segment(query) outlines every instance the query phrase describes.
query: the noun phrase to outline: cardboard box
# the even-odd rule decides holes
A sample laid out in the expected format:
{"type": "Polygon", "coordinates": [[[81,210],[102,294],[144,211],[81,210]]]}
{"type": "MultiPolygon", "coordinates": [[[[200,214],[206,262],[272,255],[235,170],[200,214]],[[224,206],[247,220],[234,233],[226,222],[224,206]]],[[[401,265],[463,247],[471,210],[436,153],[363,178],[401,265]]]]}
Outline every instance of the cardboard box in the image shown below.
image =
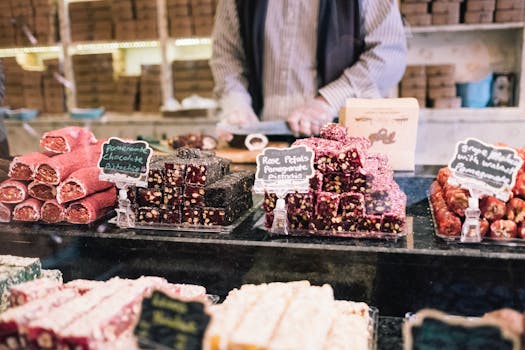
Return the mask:
{"type": "Polygon", "coordinates": [[[459,11],[455,13],[446,13],[442,14],[440,13],[436,13],[432,14],[432,25],[452,25],[457,24],[460,22],[460,18],[459,11]]]}
{"type": "Polygon", "coordinates": [[[431,100],[430,104],[432,108],[441,109],[452,109],[461,108],[461,102],[462,102],[460,97],[451,97],[449,98],[439,98],[431,100]]]}
{"type": "Polygon", "coordinates": [[[434,88],[429,88],[427,93],[429,100],[433,100],[441,98],[456,97],[456,87],[454,86],[450,86],[446,87],[434,88]]]}
{"type": "Polygon", "coordinates": [[[467,0],[466,5],[466,11],[494,11],[496,7],[496,0],[467,0]]]}
{"type": "Polygon", "coordinates": [[[434,14],[446,14],[451,13],[455,14],[457,13],[459,17],[460,7],[460,3],[458,2],[432,2],[431,5],[431,13],[434,14]]]}
{"type": "Polygon", "coordinates": [[[411,26],[429,26],[431,23],[431,14],[419,14],[415,15],[406,15],[404,16],[407,23],[411,26]]]}
{"type": "Polygon", "coordinates": [[[424,14],[429,12],[428,9],[428,3],[424,2],[420,3],[401,3],[400,8],[401,13],[404,14],[408,15],[419,14],[424,14]]]}
{"type": "Polygon", "coordinates": [[[432,76],[428,77],[428,87],[432,89],[432,88],[449,87],[454,87],[455,83],[453,79],[450,79],[454,77],[446,76],[441,76],[437,75],[439,76],[432,76]]]}
{"type": "Polygon", "coordinates": [[[425,89],[427,85],[426,76],[415,76],[413,77],[403,77],[403,78],[400,83],[402,88],[421,88],[425,89]]]}
{"type": "Polygon", "coordinates": [[[464,17],[464,21],[466,24],[487,23],[492,23],[494,18],[494,12],[492,11],[466,11],[464,17]]]}
{"type": "Polygon", "coordinates": [[[495,22],[499,23],[516,22],[520,22],[524,21],[525,17],[525,9],[521,8],[523,9],[501,10],[496,10],[495,13],[495,22]]]}
{"type": "Polygon", "coordinates": [[[496,10],[506,10],[517,9],[521,9],[525,8],[525,1],[521,0],[497,0],[496,3],[496,10]]]}

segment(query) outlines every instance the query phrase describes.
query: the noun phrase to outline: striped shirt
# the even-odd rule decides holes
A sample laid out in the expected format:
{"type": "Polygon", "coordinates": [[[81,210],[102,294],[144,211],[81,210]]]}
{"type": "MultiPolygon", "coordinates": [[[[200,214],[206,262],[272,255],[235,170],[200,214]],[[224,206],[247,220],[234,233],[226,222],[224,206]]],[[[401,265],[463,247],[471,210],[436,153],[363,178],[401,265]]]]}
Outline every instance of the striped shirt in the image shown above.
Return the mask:
{"type": "MultiPolygon", "coordinates": [[[[358,61],[352,66],[347,68],[339,78],[318,89],[317,60],[316,54],[319,0],[269,0],[265,25],[263,67],[263,85],[264,107],[261,120],[285,120],[293,110],[317,95],[322,95],[333,108],[334,117],[349,97],[374,98],[385,96],[388,92],[401,78],[405,68],[406,42],[400,14],[395,0],[360,0],[361,16],[361,30],[365,44],[365,48],[358,61]]],[[[247,82],[244,65],[244,53],[239,31],[239,22],[235,6],[235,0],[220,0],[217,9],[213,37],[212,58],[210,62],[216,85],[215,92],[221,99],[221,106],[225,112],[232,110],[241,105],[251,105],[251,98],[247,90],[247,82]]]]}

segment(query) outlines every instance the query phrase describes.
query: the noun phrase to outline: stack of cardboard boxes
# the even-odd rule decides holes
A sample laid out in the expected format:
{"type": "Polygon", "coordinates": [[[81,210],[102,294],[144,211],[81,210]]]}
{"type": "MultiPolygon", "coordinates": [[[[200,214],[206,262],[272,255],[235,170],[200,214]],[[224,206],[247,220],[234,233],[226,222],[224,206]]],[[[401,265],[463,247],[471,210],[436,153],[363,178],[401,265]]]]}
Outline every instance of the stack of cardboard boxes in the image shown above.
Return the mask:
{"type": "Polygon", "coordinates": [[[43,75],[44,75],[42,71],[34,71],[24,70],[23,81],[23,89],[24,107],[44,111],[43,79],[43,75]]]}
{"type": "Polygon", "coordinates": [[[56,17],[56,3],[51,0],[2,0],[0,3],[0,46],[11,46],[44,45],[55,43],[58,39],[58,33],[56,17]]]}
{"type": "Polygon", "coordinates": [[[456,97],[455,72],[455,65],[431,65],[426,66],[427,86],[429,106],[435,108],[457,108],[461,107],[461,98],[456,97]]]}
{"type": "Polygon", "coordinates": [[[43,74],[44,102],[44,111],[50,113],[63,113],[65,110],[65,104],[64,87],[56,78],[54,73],[61,74],[61,71],[58,59],[54,59],[52,60],[45,60],[44,65],[46,69],[43,74]]]}
{"type": "Polygon", "coordinates": [[[173,61],[172,66],[173,79],[174,95],[176,99],[181,100],[193,94],[198,95],[202,97],[211,98],[213,94],[214,82],[208,60],[179,60],[177,61],[173,61]]]}
{"type": "Polygon", "coordinates": [[[169,23],[169,32],[171,37],[206,36],[210,36],[212,32],[216,7],[216,0],[167,0],[167,4],[169,23]]]}
{"type": "Polygon", "coordinates": [[[525,0],[496,0],[495,22],[505,23],[506,22],[518,22],[525,21],[525,0]]]}
{"type": "Polygon", "coordinates": [[[144,40],[155,39],[159,37],[158,31],[157,12],[156,1],[146,0],[135,0],[135,12],[136,16],[135,27],[135,35],[136,39],[144,40]]]}
{"type": "Polygon", "coordinates": [[[429,11],[429,0],[403,0],[400,6],[400,10],[404,18],[408,25],[413,26],[426,26],[431,25],[432,21],[432,17],[429,11]]]}
{"type": "Polygon", "coordinates": [[[116,87],[113,102],[113,110],[119,112],[130,113],[137,110],[137,101],[139,89],[140,76],[119,76],[116,82],[116,87]]]}
{"type": "Polygon", "coordinates": [[[400,97],[413,97],[417,99],[421,108],[426,106],[426,97],[427,81],[425,69],[425,66],[421,65],[414,65],[412,66],[407,66],[404,75],[400,84],[400,97]]]}
{"type": "Polygon", "coordinates": [[[451,25],[460,23],[460,10],[461,0],[441,0],[439,1],[434,1],[431,3],[432,25],[451,25]]]}
{"type": "Polygon", "coordinates": [[[191,13],[193,18],[194,32],[195,36],[211,36],[213,28],[216,5],[214,0],[191,0],[191,13]]]}
{"type": "Polygon", "coordinates": [[[3,103],[4,106],[8,106],[13,109],[21,108],[25,106],[24,93],[24,71],[22,67],[17,63],[16,58],[3,58],[2,62],[5,78],[4,86],[5,88],[5,95],[3,103]]]}
{"type": "Polygon", "coordinates": [[[90,54],[88,55],[77,55],[73,56],[73,65],[76,88],[76,94],[77,106],[81,108],[94,108],[103,106],[111,110],[112,104],[112,98],[114,91],[112,54],[90,54]]]}
{"type": "Polygon", "coordinates": [[[129,40],[135,40],[136,33],[135,22],[134,8],[132,0],[112,0],[112,17],[114,25],[114,38],[118,40],[128,41],[129,40]]]}
{"type": "Polygon", "coordinates": [[[74,2],[69,3],[69,12],[71,32],[71,38],[73,42],[80,41],[98,41],[111,40],[113,37],[113,30],[111,6],[111,2],[108,0],[92,0],[94,1],[74,2]]]}
{"type": "Polygon", "coordinates": [[[159,112],[162,102],[161,82],[160,81],[161,74],[160,65],[141,65],[140,90],[140,110],[143,112],[159,112]]]}
{"type": "Polygon", "coordinates": [[[494,18],[494,13],[496,4],[496,0],[467,0],[465,5],[464,22],[468,24],[481,23],[492,23],[494,18]]]}

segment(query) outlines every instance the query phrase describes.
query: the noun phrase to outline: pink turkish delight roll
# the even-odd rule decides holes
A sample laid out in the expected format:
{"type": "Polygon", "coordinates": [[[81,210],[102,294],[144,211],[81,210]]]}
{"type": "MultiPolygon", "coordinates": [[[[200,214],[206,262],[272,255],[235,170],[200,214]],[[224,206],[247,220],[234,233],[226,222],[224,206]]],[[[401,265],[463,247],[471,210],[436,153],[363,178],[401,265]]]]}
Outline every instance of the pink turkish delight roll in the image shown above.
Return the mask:
{"type": "Polygon", "coordinates": [[[10,165],[8,174],[11,179],[28,181],[32,180],[37,166],[42,162],[46,161],[50,158],[46,154],[39,152],[35,152],[20,156],[14,158],[10,165]]]}
{"type": "Polygon", "coordinates": [[[84,128],[75,126],[72,126],[48,132],[43,135],[40,141],[40,146],[46,150],[55,153],[67,153],[83,147],[87,146],[96,142],[96,139],[92,132],[84,128]]]}
{"type": "Polygon", "coordinates": [[[39,221],[40,217],[41,206],[42,202],[34,198],[30,198],[21,203],[17,204],[14,209],[13,214],[13,220],[19,221],[34,222],[39,221]]]}
{"type": "Polygon", "coordinates": [[[54,185],[45,184],[34,181],[28,185],[28,194],[32,197],[42,201],[50,200],[56,198],[57,190],[54,185]]]}
{"type": "Polygon", "coordinates": [[[11,220],[12,209],[12,205],[0,203],[0,222],[10,222],[11,220]]]}
{"type": "Polygon", "coordinates": [[[19,181],[13,180],[8,179],[0,184],[0,202],[9,204],[13,204],[20,203],[27,198],[27,187],[25,183],[19,181]]]}
{"type": "Polygon", "coordinates": [[[65,215],[66,209],[64,205],[58,203],[56,199],[46,201],[41,208],[41,220],[42,220],[48,223],[56,223],[61,222],[65,220],[65,215]]]}
{"type": "Polygon", "coordinates": [[[100,145],[96,144],[87,147],[81,148],[69,153],[63,154],[50,158],[46,161],[39,164],[35,173],[34,179],[39,182],[53,185],[57,185],[65,179],[71,174],[76,171],[83,168],[96,166],[101,154],[101,149],[100,145]]]}
{"type": "Polygon", "coordinates": [[[62,283],[56,280],[47,278],[38,279],[16,285],[9,287],[10,295],[10,303],[11,307],[20,306],[32,301],[40,299],[48,295],[57,291],[61,288],[62,283]]]}
{"type": "Polygon", "coordinates": [[[57,199],[59,203],[64,203],[84,198],[94,193],[103,191],[113,186],[113,183],[99,180],[100,169],[96,166],[80,169],[74,172],[58,186],[57,193],[57,199]]]}
{"type": "Polygon", "coordinates": [[[9,309],[0,315],[0,348],[13,349],[24,349],[26,348],[21,341],[27,333],[28,324],[32,321],[44,316],[52,310],[57,308],[66,303],[79,296],[78,292],[72,289],[54,292],[48,295],[25,304],[19,307],[9,309]]]}
{"type": "Polygon", "coordinates": [[[115,206],[117,193],[115,188],[113,187],[105,191],[97,193],[73,203],[69,205],[66,211],[66,218],[68,222],[78,224],[87,224],[95,221],[107,213],[109,209],[115,206]]]}

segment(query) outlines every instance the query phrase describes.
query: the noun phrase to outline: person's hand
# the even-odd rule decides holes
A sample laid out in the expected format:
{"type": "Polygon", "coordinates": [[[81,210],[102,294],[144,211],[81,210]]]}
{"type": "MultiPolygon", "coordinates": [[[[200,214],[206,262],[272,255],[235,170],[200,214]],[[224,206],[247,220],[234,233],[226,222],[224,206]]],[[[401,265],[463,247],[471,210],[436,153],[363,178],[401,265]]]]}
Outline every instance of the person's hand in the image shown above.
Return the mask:
{"type": "Polygon", "coordinates": [[[292,112],[287,121],[292,131],[295,135],[302,135],[306,136],[319,135],[321,127],[328,123],[332,122],[333,118],[335,117],[333,108],[323,97],[319,96],[307,102],[303,105],[292,112]]]}
{"type": "MultiPolygon", "coordinates": [[[[222,115],[221,120],[227,124],[240,126],[242,127],[251,124],[259,122],[258,118],[250,106],[241,106],[227,112],[222,115]]],[[[229,132],[218,127],[216,129],[217,136],[220,140],[228,142],[233,139],[233,135],[229,132]]]]}
{"type": "Polygon", "coordinates": [[[519,335],[523,334],[523,314],[517,311],[508,308],[506,309],[502,309],[491,312],[484,315],[483,318],[492,319],[502,322],[506,327],[515,333],[519,335]]]}

